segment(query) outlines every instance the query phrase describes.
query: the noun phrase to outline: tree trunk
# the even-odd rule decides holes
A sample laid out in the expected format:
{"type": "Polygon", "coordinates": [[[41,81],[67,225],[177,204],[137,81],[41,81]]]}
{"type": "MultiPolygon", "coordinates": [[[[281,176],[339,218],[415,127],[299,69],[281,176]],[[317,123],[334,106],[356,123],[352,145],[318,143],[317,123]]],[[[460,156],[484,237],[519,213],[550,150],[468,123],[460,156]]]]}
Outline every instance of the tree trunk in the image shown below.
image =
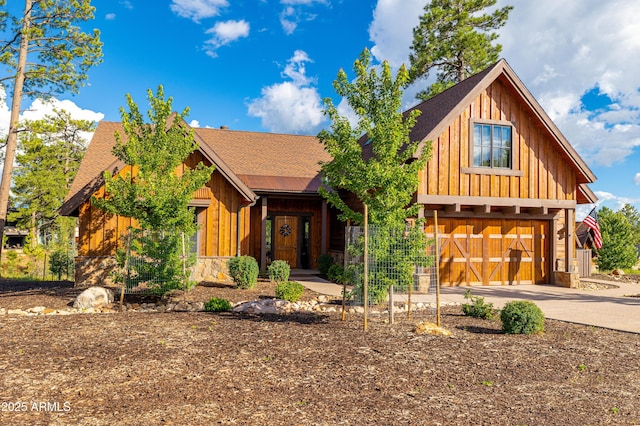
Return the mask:
{"type": "MultiPolygon", "coordinates": [[[[31,23],[31,18],[32,0],[25,0],[25,11],[22,31],[18,64],[16,72],[12,102],[11,112],[4,164],[0,186],[0,241],[4,240],[3,239],[8,209],[10,190],[11,178],[17,145],[18,135],[18,124],[25,73],[28,45],[28,33],[31,23]]],[[[3,244],[0,243],[0,256],[2,252],[3,244]]]]}

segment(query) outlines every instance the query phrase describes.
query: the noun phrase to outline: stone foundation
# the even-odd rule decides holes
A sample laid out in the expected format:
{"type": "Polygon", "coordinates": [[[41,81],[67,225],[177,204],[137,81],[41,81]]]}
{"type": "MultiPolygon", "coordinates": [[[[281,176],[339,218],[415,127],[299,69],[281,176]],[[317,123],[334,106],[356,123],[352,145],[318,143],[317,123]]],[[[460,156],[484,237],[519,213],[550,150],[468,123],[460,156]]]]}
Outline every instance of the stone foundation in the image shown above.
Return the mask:
{"type": "Polygon", "coordinates": [[[554,271],[553,274],[554,281],[554,285],[561,287],[572,288],[580,288],[580,278],[578,272],[574,272],[554,271]]]}
{"type": "Polygon", "coordinates": [[[91,257],[79,256],[74,258],[75,266],[75,287],[80,288],[87,288],[93,286],[110,286],[114,284],[111,278],[111,272],[117,267],[114,256],[103,256],[91,257]]]}
{"type": "MultiPolygon", "coordinates": [[[[110,286],[114,284],[110,273],[117,268],[114,256],[79,257],[74,258],[75,264],[75,287],[80,288],[85,288],[93,286],[110,286]]],[[[206,258],[198,258],[197,263],[194,267],[191,278],[198,283],[205,282],[217,282],[232,283],[226,264],[229,257],[208,257],[206,258]]]]}
{"type": "Polygon", "coordinates": [[[218,282],[231,283],[233,282],[230,276],[226,264],[229,258],[230,257],[206,257],[208,258],[200,257],[198,260],[191,278],[199,283],[204,282],[218,282]]]}

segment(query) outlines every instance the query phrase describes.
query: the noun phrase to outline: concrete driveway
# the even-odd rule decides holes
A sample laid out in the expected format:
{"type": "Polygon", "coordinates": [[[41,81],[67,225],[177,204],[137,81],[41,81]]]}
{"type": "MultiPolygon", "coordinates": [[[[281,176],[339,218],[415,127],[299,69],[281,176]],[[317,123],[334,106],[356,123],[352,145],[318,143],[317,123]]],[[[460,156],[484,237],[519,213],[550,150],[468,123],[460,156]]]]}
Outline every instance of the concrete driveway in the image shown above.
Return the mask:
{"type": "MultiPolygon", "coordinates": [[[[589,290],[565,288],[547,285],[484,286],[462,287],[441,287],[441,303],[446,304],[458,304],[469,303],[464,297],[466,290],[470,288],[473,295],[484,297],[486,302],[492,302],[497,309],[503,307],[506,302],[514,300],[530,300],[540,307],[546,318],[636,333],[640,333],[640,284],[616,282],[616,288],[597,290],[589,290]]],[[[342,286],[328,282],[316,276],[300,276],[294,278],[292,273],[292,279],[298,281],[310,289],[319,293],[336,296],[341,296],[342,286]]],[[[435,294],[413,295],[412,302],[435,302],[435,294]]],[[[407,300],[405,295],[396,295],[395,301],[407,300]]],[[[612,283],[608,281],[588,280],[591,282],[612,283]]]]}
{"type": "MultiPolygon", "coordinates": [[[[548,285],[521,285],[505,287],[471,287],[473,295],[485,297],[485,301],[493,303],[496,308],[501,308],[506,302],[514,300],[530,300],[540,307],[546,318],[554,319],[636,333],[640,333],[640,284],[616,283],[617,288],[597,290],[589,290],[565,288],[548,285]]],[[[468,287],[442,287],[441,292],[441,301],[467,303],[464,299],[464,294],[468,287]]],[[[603,283],[612,284],[604,280],[603,283]]]]}

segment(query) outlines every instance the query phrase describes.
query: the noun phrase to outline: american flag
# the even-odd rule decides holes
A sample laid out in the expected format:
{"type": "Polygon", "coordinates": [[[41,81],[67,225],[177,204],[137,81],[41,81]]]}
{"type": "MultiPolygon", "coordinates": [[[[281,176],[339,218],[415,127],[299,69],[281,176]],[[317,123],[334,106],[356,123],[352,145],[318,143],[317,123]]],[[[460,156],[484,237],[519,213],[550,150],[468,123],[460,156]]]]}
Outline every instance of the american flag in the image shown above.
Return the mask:
{"type": "Polygon", "coordinates": [[[583,222],[590,230],[593,240],[596,249],[600,249],[603,244],[599,224],[598,224],[596,208],[594,207],[591,211],[585,218],[583,222]]]}

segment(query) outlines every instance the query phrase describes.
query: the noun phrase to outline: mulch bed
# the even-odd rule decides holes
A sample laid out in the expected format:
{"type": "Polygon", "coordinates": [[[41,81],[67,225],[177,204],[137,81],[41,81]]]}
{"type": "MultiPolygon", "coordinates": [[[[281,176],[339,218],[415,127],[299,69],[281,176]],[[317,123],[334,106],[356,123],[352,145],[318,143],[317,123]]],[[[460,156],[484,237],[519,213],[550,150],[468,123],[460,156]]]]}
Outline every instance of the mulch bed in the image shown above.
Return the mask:
{"type": "MultiPolygon", "coordinates": [[[[442,326],[453,333],[450,337],[414,333],[417,321],[435,321],[434,311],[414,313],[411,320],[396,314],[396,324],[389,326],[384,315],[372,315],[365,333],[361,315],[351,314],[342,322],[339,315],[309,312],[286,315],[254,316],[229,313],[149,313],[81,314],[65,316],[0,316],[1,424],[169,424],[352,425],[375,424],[398,425],[542,425],[640,424],[640,335],[547,320],[545,334],[530,336],[503,335],[500,322],[463,317],[460,307],[443,308],[442,326]]],[[[27,283],[0,280],[0,308],[66,307],[79,292],[68,283],[27,283]]],[[[262,281],[255,290],[239,290],[227,285],[198,286],[193,292],[178,297],[204,301],[215,295],[235,302],[273,296],[273,285],[262,281]]],[[[304,298],[316,296],[308,291],[304,298]]]]}

